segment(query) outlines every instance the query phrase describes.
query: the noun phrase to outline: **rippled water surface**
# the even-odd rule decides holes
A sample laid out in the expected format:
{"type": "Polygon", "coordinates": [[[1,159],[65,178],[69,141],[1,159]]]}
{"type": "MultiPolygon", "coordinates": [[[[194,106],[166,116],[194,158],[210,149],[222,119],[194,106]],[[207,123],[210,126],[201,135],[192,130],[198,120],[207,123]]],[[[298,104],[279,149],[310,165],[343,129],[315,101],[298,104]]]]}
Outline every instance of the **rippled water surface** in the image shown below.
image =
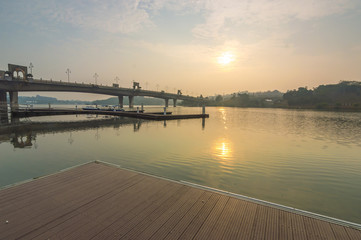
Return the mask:
{"type": "MultiPolygon", "coordinates": [[[[0,128],[0,187],[27,179],[47,174],[85,162],[100,160],[117,164],[123,167],[153,174],[172,179],[187,181],[233,192],[354,222],[361,223],[361,113],[326,112],[271,109],[214,108],[206,108],[211,117],[204,122],[200,119],[178,120],[164,122],[127,119],[113,119],[91,116],[42,117],[22,120],[24,126],[7,130],[0,128]],[[39,122],[61,122],[55,125],[39,123],[39,122]]],[[[201,113],[201,108],[169,108],[174,113],[201,113]]],[[[160,111],[152,108],[148,111],[160,111]]]]}

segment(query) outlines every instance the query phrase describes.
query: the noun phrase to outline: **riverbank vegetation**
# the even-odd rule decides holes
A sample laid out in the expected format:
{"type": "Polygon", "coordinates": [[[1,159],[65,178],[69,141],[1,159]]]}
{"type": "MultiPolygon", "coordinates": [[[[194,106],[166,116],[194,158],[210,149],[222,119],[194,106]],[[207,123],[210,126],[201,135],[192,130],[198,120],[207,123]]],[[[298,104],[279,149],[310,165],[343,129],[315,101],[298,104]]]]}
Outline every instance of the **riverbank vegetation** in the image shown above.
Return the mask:
{"type": "MultiPolygon", "coordinates": [[[[321,85],[313,89],[309,89],[306,87],[301,87],[296,90],[292,90],[282,93],[276,90],[275,91],[259,92],[255,93],[243,92],[234,93],[229,95],[219,95],[208,97],[204,105],[211,106],[244,107],[254,107],[289,108],[320,109],[326,109],[335,110],[339,109],[350,110],[361,110],[361,82],[353,81],[341,81],[340,83],[336,84],[321,85]]],[[[200,104],[189,101],[183,101],[183,105],[188,106],[194,106],[200,104]]]]}
{"type": "Polygon", "coordinates": [[[283,99],[287,101],[288,106],[292,108],[305,108],[328,109],[361,109],[361,82],[351,81],[341,81],[339,84],[321,85],[314,89],[308,89],[305,87],[301,87],[296,90],[288,91],[283,95],[283,99]]]}

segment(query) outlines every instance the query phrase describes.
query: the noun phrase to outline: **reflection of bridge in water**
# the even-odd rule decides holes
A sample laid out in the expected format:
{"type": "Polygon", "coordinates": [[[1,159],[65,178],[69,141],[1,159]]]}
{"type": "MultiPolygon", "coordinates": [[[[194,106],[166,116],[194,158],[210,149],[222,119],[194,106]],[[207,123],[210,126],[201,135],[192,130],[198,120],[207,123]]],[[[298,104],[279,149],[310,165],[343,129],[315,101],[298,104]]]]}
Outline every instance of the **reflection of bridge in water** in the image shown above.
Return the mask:
{"type": "Polygon", "coordinates": [[[123,126],[133,125],[133,129],[135,132],[139,130],[144,120],[136,119],[131,119],[109,118],[110,119],[92,120],[81,121],[63,122],[32,122],[34,123],[23,122],[15,124],[0,125],[0,142],[11,142],[14,148],[28,148],[32,147],[37,135],[40,134],[69,132],[78,131],[94,129],[98,129],[104,127],[113,127],[115,130],[123,126]]]}
{"type": "MultiPolygon", "coordinates": [[[[36,136],[39,134],[72,132],[77,131],[90,130],[92,129],[97,130],[104,127],[113,127],[114,129],[118,129],[123,126],[133,126],[133,131],[138,132],[143,124],[149,123],[149,120],[136,119],[132,118],[116,118],[112,117],[105,119],[88,120],[82,121],[58,122],[16,122],[12,124],[6,124],[0,125],[0,144],[3,142],[10,142],[16,148],[31,148],[36,140],[36,136]]],[[[205,119],[202,119],[202,128],[206,127],[205,126],[205,119]]],[[[167,125],[166,121],[164,121],[163,126],[166,127],[167,125]]]]}

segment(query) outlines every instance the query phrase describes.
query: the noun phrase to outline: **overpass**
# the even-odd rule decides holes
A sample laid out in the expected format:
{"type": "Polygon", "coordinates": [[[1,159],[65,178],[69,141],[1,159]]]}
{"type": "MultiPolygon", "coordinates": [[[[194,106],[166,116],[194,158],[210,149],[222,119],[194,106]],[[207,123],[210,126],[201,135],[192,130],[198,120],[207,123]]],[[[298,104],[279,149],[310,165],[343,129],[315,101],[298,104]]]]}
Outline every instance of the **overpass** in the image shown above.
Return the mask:
{"type": "Polygon", "coordinates": [[[177,100],[188,100],[202,102],[202,98],[187,96],[179,94],[167,93],[163,91],[159,92],[155,91],[146,90],[130,88],[124,88],[113,86],[108,86],[80,83],[71,83],[58,81],[33,79],[31,80],[26,80],[14,79],[10,80],[0,79],[0,101],[2,102],[6,101],[6,92],[9,92],[10,96],[10,103],[12,107],[18,106],[18,92],[35,91],[43,91],[47,92],[51,91],[58,92],[77,92],[98,94],[116,96],[118,97],[120,107],[123,107],[123,97],[125,96],[129,98],[129,107],[133,107],[134,97],[137,96],[143,96],[165,99],[165,105],[167,108],[169,99],[173,99],[173,105],[176,106],[177,100]]]}
{"type": "Polygon", "coordinates": [[[123,108],[123,97],[129,97],[129,107],[133,107],[134,103],[134,96],[143,96],[165,99],[165,107],[168,107],[169,103],[169,99],[173,99],[173,105],[176,106],[177,100],[186,100],[195,101],[200,103],[204,102],[202,97],[183,96],[179,90],[177,94],[171,93],[167,93],[163,91],[158,91],[142,90],[139,86],[139,84],[134,84],[132,88],[123,88],[118,86],[118,84],[113,84],[113,86],[106,86],[94,84],[80,83],[76,83],[38,79],[34,79],[31,74],[27,74],[27,68],[22,66],[14,65],[9,64],[9,71],[0,71],[0,107],[1,109],[7,106],[7,102],[6,93],[9,92],[10,100],[10,105],[12,110],[18,109],[18,92],[25,92],[34,91],[38,92],[42,91],[47,92],[77,92],[98,94],[114,96],[118,97],[120,107],[123,108]]]}

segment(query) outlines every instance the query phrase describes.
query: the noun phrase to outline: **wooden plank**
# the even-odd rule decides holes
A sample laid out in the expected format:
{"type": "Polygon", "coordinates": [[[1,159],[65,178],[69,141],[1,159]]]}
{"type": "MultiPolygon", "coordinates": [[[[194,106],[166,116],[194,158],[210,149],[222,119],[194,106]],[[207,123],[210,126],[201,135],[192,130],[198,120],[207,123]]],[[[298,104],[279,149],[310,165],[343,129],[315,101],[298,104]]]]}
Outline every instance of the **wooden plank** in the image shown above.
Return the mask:
{"type": "MultiPolygon", "coordinates": [[[[77,196],[75,193],[82,194],[81,189],[87,186],[92,183],[83,184],[73,188],[68,187],[68,191],[56,191],[56,194],[64,201],[60,201],[53,196],[49,195],[48,193],[40,194],[37,199],[33,199],[29,202],[25,201],[27,199],[19,201],[24,205],[19,205],[16,203],[12,206],[6,209],[8,213],[2,215],[8,218],[13,224],[9,225],[0,225],[0,231],[3,231],[4,227],[8,233],[13,232],[17,232],[21,229],[24,229],[38,223],[39,220],[45,220],[43,214],[50,214],[55,211],[58,211],[62,209],[66,206],[70,204],[72,199],[77,196]]],[[[114,175],[116,172],[111,171],[114,175]]],[[[82,198],[74,198],[78,200],[82,198]]],[[[107,174],[103,173],[104,177],[107,174]]],[[[97,179],[98,182],[102,180],[97,179]]]]}
{"type": "Polygon", "coordinates": [[[359,230],[354,229],[349,227],[345,227],[345,229],[348,235],[351,240],[360,240],[361,238],[361,231],[359,230]]]}
{"type": "Polygon", "coordinates": [[[279,239],[283,239],[287,240],[289,239],[293,239],[292,226],[291,214],[282,210],[280,210],[279,215],[279,239]]]}
{"type": "Polygon", "coordinates": [[[227,230],[223,236],[222,239],[236,239],[239,229],[239,227],[242,221],[245,216],[246,204],[246,202],[242,200],[238,200],[235,207],[235,211],[233,212],[228,225],[227,226],[227,230]]]}
{"type": "Polygon", "coordinates": [[[88,174],[89,170],[94,172],[99,171],[96,165],[92,164],[86,164],[79,167],[74,168],[63,172],[57,173],[53,175],[44,177],[37,179],[32,180],[28,182],[1,190],[0,200],[0,204],[4,204],[10,200],[16,199],[22,196],[26,196],[36,190],[40,190],[54,184],[66,182],[66,179],[70,181],[74,178],[78,178],[79,174],[88,174]]]}
{"type": "MultiPolygon", "coordinates": [[[[112,186],[118,185],[122,186],[118,189],[125,189],[137,183],[139,180],[130,178],[129,181],[124,181],[125,179],[120,178],[115,181],[112,179],[112,175],[108,175],[109,179],[106,181],[101,181],[103,184],[109,181],[109,185],[106,185],[101,188],[90,185],[90,186],[87,190],[79,191],[80,196],[75,194],[70,188],[68,192],[63,192],[64,198],[67,199],[73,199],[70,201],[52,205],[48,202],[40,206],[45,214],[40,215],[31,211],[34,209],[28,209],[29,213],[27,215],[36,221],[27,221],[16,228],[14,232],[16,233],[21,230],[25,234],[29,234],[35,231],[40,231],[40,228],[49,227],[52,225],[56,224],[60,221],[65,218],[69,218],[75,214],[79,214],[79,209],[81,209],[87,206],[92,203],[97,202],[94,199],[98,200],[102,198],[105,194],[109,194],[113,192],[112,186]],[[38,216],[38,217],[34,219],[34,216],[38,216]]],[[[94,179],[97,183],[100,179],[94,179]]]]}
{"type": "Polygon", "coordinates": [[[179,238],[182,239],[191,239],[195,236],[199,229],[201,227],[205,220],[213,209],[215,205],[218,201],[221,195],[217,194],[212,194],[209,200],[207,201],[199,212],[191,222],[179,238]]]}
{"type": "Polygon", "coordinates": [[[268,207],[261,205],[258,204],[257,207],[256,216],[255,214],[255,219],[252,231],[251,239],[264,239],[265,236],[266,224],[268,212],[268,207]]]}
{"type": "Polygon", "coordinates": [[[134,222],[134,218],[138,216],[145,211],[149,211],[150,207],[154,207],[154,204],[158,204],[162,205],[166,201],[173,195],[177,195],[181,194],[183,199],[183,196],[188,196],[192,189],[183,185],[180,189],[173,188],[172,186],[170,191],[169,188],[164,188],[162,192],[159,193],[148,199],[144,205],[143,203],[139,204],[134,208],[129,211],[125,214],[115,219],[111,219],[104,224],[108,226],[91,239],[105,239],[109,237],[116,237],[121,235],[118,232],[122,233],[122,226],[133,220],[134,222]],[[177,192],[173,192],[174,189],[177,192]]]}
{"type": "Polygon", "coordinates": [[[201,196],[186,213],[180,221],[174,227],[168,234],[164,239],[177,239],[181,236],[184,231],[199,212],[212,195],[212,193],[207,191],[205,191],[201,196]]]}
{"type": "Polygon", "coordinates": [[[253,226],[254,226],[254,223],[256,216],[257,209],[258,205],[254,203],[250,202],[247,202],[246,205],[245,214],[245,218],[243,219],[242,220],[240,224],[238,234],[236,239],[251,239],[253,226]]]}
{"type": "MultiPolygon", "coordinates": [[[[14,192],[13,196],[8,198],[7,204],[2,204],[2,209],[7,208],[8,203],[12,208],[16,208],[19,211],[21,207],[28,206],[33,199],[35,202],[39,202],[39,196],[45,197],[50,196],[55,192],[60,192],[69,188],[81,187],[86,182],[91,180],[91,178],[104,175],[110,172],[109,170],[99,169],[94,169],[94,172],[89,172],[92,174],[83,175],[77,176],[79,174],[73,173],[78,177],[72,179],[71,175],[64,179],[60,179],[60,181],[55,181],[51,184],[46,184],[45,188],[40,182],[37,188],[35,185],[33,190],[32,188],[29,190],[19,189],[20,195],[18,192],[14,192]],[[17,205],[17,207],[14,206],[17,205]]],[[[45,178],[49,181],[57,177],[56,175],[45,178]]],[[[32,181],[35,182],[40,181],[40,179],[32,181]]],[[[0,214],[4,214],[3,210],[0,214]]],[[[111,172],[116,172],[114,169],[111,172]]]]}
{"type": "Polygon", "coordinates": [[[108,165],[91,163],[63,172],[6,189],[0,190],[0,220],[10,220],[9,224],[0,224],[0,239],[134,239],[309,239],[361,239],[361,231],[320,220],[216,193],[199,189],[165,180],[119,169],[108,165]]]}
{"type": "MultiPolygon", "coordinates": [[[[78,188],[83,188],[85,183],[89,182],[93,177],[105,176],[110,173],[116,173],[116,171],[108,171],[102,170],[104,171],[99,171],[95,174],[91,176],[87,176],[79,178],[73,181],[68,184],[64,184],[59,183],[59,185],[53,185],[48,189],[49,188],[42,189],[39,191],[34,191],[30,193],[32,194],[27,194],[30,196],[23,196],[25,197],[15,199],[11,201],[11,208],[18,210],[20,210],[22,206],[23,207],[29,207],[29,203],[30,205],[35,199],[35,203],[38,204],[40,196],[41,197],[51,197],[55,193],[61,192],[70,188],[71,186],[71,189],[78,188]]],[[[4,214],[3,210],[0,214],[4,214]]]]}
{"type": "Polygon", "coordinates": [[[344,226],[342,226],[335,224],[331,224],[331,227],[332,229],[336,239],[344,239],[349,240],[350,238],[347,233],[344,226]]]}
{"type": "Polygon", "coordinates": [[[150,239],[164,239],[184,216],[191,208],[203,195],[205,193],[204,191],[200,191],[197,189],[195,189],[195,193],[194,191],[191,196],[187,199],[181,207],[177,209],[171,217],[162,225],[160,229],[153,234],[150,239]]]}
{"type": "Polygon", "coordinates": [[[321,239],[334,240],[338,239],[336,238],[329,222],[322,221],[317,219],[312,219],[312,223],[313,221],[315,223],[315,227],[318,227],[320,234],[321,239]]]}
{"type": "Polygon", "coordinates": [[[115,169],[111,170],[100,170],[100,169],[91,175],[86,175],[78,178],[71,181],[64,181],[64,185],[60,182],[56,184],[47,185],[47,188],[40,188],[32,191],[22,196],[17,196],[9,199],[7,204],[3,204],[2,207],[3,210],[0,210],[0,214],[5,215],[10,211],[8,210],[6,213],[6,209],[9,209],[14,215],[13,209],[16,209],[16,211],[22,211],[22,208],[26,207],[29,208],[31,204],[40,205],[39,198],[41,201],[45,201],[55,193],[61,194],[64,191],[70,188],[73,190],[76,188],[84,188],[84,185],[90,182],[94,178],[100,178],[109,175],[110,173],[114,173],[118,172],[115,169]],[[12,207],[8,208],[9,204],[12,207]]]}
{"type": "Polygon", "coordinates": [[[197,198],[199,198],[203,191],[199,191],[198,189],[190,188],[187,193],[183,194],[175,204],[174,204],[166,211],[159,217],[155,220],[145,229],[139,235],[134,237],[141,239],[151,238],[158,230],[163,230],[159,232],[153,238],[157,239],[164,238],[173,227],[169,227],[174,225],[180,220],[174,220],[176,219],[175,215],[180,212],[182,213],[185,212],[185,209],[190,202],[195,202],[197,198]],[[160,237],[160,235],[162,232],[164,236],[160,237]]]}
{"type": "Polygon", "coordinates": [[[221,239],[223,235],[226,230],[226,227],[229,221],[229,218],[234,210],[235,212],[235,207],[237,203],[237,199],[233,198],[230,198],[217,221],[213,229],[208,237],[208,239],[221,239]]]}
{"type": "MultiPolygon", "coordinates": [[[[177,208],[180,206],[183,198],[187,194],[189,198],[189,192],[186,194],[181,193],[177,196],[173,196],[166,201],[162,204],[160,204],[155,208],[149,209],[148,213],[139,215],[137,217],[131,225],[132,226],[133,226],[130,231],[124,231],[124,233],[120,239],[139,239],[138,235],[142,233],[144,230],[149,229],[152,224],[153,223],[166,214],[167,211],[171,211],[174,207],[177,208]]],[[[150,235],[145,238],[149,239],[150,235]]],[[[129,226],[128,229],[130,229],[129,226]]],[[[114,239],[116,238],[111,238],[114,239]]]]}
{"type": "Polygon", "coordinates": [[[279,213],[280,211],[281,210],[270,207],[266,207],[268,208],[268,213],[267,217],[266,226],[265,236],[267,236],[267,239],[273,240],[277,240],[280,239],[279,236],[279,213]]]}
{"type": "Polygon", "coordinates": [[[307,237],[309,240],[318,239],[322,239],[321,235],[320,230],[317,225],[317,223],[310,218],[305,216],[303,216],[305,226],[307,237]]]}
{"type": "MultiPolygon", "coordinates": [[[[140,204],[145,204],[147,199],[155,195],[160,191],[164,190],[165,187],[170,184],[159,179],[155,179],[158,181],[151,181],[154,179],[146,179],[148,185],[144,186],[146,184],[138,185],[133,187],[131,192],[127,192],[122,193],[122,196],[118,195],[114,197],[95,206],[86,212],[86,216],[87,220],[83,222],[83,219],[76,220],[78,227],[71,229],[67,228],[67,231],[69,231],[69,235],[60,235],[64,238],[71,239],[89,239],[94,236],[100,231],[107,227],[104,221],[109,218],[113,219],[118,218],[123,215],[130,211],[131,209],[135,208],[140,204]]],[[[182,187],[176,186],[172,193],[182,187]]]]}
{"type": "Polygon", "coordinates": [[[87,213],[100,204],[105,204],[105,209],[111,209],[112,205],[111,202],[117,201],[121,204],[124,200],[125,204],[125,207],[133,200],[140,195],[142,191],[148,190],[149,188],[157,179],[153,179],[150,181],[141,176],[140,181],[138,177],[132,182],[127,183],[123,188],[115,189],[111,189],[105,194],[84,204],[74,211],[70,212],[69,215],[64,216],[65,220],[62,216],[61,221],[57,221],[57,223],[51,230],[46,232],[45,235],[41,235],[41,238],[47,239],[48,238],[56,235],[63,236],[71,233],[77,229],[74,225],[80,227],[78,224],[78,221],[86,221],[90,219],[87,213]],[[114,200],[113,198],[114,196],[119,196],[114,200]]]}
{"type": "MultiPolygon", "coordinates": [[[[195,239],[208,239],[208,237],[210,233],[216,224],[216,223],[220,216],[223,211],[223,210],[230,198],[226,196],[222,195],[219,200],[216,204],[212,211],[206,219],[205,221],[194,238],[195,239]]],[[[153,238],[156,239],[158,238],[153,238]]]]}
{"type": "Polygon", "coordinates": [[[113,237],[108,239],[118,239],[131,238],[136,236],[136,231],[142,232],[144,230],[149,227],[151,223],[155,221],[162,215],[170,208],[175,205],[177,206],[179,199],[186,195],[190,198],[189,193],[185,194],[184,190],[176,193],[171,196],[164,202],[158,202],[157,204],[153,204],[152,207],[147,208],[146,211],[143,211],[130,221],[125,224],[122,228],[117,230],[117,237],[113,237]]]}
{"type": "Polygon", "coordinates": [[[305,225],[303,217],[300,215],[292,213],[290,213],[291,215],[292,227],[293,239],[298,240],[308,239],[307,238],[307,237],[305,225]]]}

